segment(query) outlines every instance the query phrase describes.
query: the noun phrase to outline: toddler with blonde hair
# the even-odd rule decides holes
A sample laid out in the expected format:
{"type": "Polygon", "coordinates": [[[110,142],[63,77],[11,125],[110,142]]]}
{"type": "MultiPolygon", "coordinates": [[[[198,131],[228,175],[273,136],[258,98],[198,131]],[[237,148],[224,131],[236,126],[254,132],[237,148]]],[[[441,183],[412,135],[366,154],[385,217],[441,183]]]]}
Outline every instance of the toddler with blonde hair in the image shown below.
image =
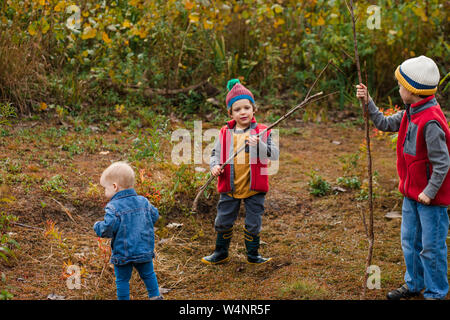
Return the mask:
{"type": "Polygon", "coordinates": [[[154,254],[154,225],[159,216],[158,210],[144,197],[137,194],[134,189],[135,177],[134,171],[127,162],[114,162],[101,174],[100,183],[105,189],[105,195],[109,201],[105,208],[104,220],[96,222],[93,227],[98,237],[111,238],[112,255],[110,260],[114,267],[116,279],[117,294],[118,300],[129,300],[129,282],[132,273],[133,267],[137,269],[141,278],[144,282],[150,299],[161,299],[157,280],[152,261],[154,254]]]}

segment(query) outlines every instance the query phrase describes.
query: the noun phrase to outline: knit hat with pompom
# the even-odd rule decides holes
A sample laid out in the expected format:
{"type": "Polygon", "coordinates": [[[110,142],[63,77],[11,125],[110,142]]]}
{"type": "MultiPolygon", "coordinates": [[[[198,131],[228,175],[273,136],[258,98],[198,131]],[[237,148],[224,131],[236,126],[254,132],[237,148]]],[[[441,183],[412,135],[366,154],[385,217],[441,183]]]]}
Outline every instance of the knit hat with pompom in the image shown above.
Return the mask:
{"type": "Polygon", "coordinates": [[[421,56],[405,60],[395,71],[395,76],[402,86],[415,95],[433,95],[437,90],[440,76],[439,74],[439,70],[435,62],[431,59],[423,55],[421,56]]]}
{"type": "Polygon", "coordinates": [[[228,81],[227,86],[228,91],[229,91],[226,97],[226,101],[227,109],[230,109],[233,103],[239,100],[243,99],[247,99],[251,101],[253,103],[255,103],[253,95],[247,88],[240,83],[239,79],[232,79],[228,81]]]}

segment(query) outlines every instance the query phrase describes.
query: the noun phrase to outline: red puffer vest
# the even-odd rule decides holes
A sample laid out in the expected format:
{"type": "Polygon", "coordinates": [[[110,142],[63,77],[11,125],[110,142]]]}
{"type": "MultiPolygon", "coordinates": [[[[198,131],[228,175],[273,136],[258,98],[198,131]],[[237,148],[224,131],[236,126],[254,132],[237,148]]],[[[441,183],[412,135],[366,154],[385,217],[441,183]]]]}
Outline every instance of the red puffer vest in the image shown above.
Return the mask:
{"type": "MultiPolygon", "coordinates": [[[[411,113],[405,112],[399,129],[397,145],[397,169],[400,180],[399,183],[399,190],[404,196],[417,201],[419,195],[426,187],[433,171],[432,166],[428,158],[427,149],[424,133],[425,126],[429,121],[433,120],[438,122],[445,133],[448,150],[450,150],[450,130],[445,116],[440,108],[439,103],[416,113],[411,113]]],[[[445,179],[434,199],[431,200],[431,205],[441,205],[445,206],[450,205],[450,174],[447,174],[445,179]]],[[[431,100],[435,97],[432,96],[410,106],[411,109],[418,108],[431,100]]]]}
{"type": "MultiPolygon", "coordinates": [[[[269,188],[267,169],[267,160],[262,160],[258,158],[254,159],[250,158],[250,190],[262,192],[268,192],[269,188]]],[[[232,130],[236,124],[235,120],[227,121],[227,125],[222,127],[219,136],[221,144],[221,164],[225,163],[234,152],[233,147],[233,134],[232,130]]],[[[217,188],[219,193],[226,193],[234,191],[234,173],[231,169],[232,161],[231,164],[227,164],[224,168],[224,172],[218,176],[217,188]]],[[[259,124],[256,121],[254,117],[253,117],[250,125],[251,135],[257,134],[267,128],[265,125],[259,124]]],[[[266,143],[268,135],[271,133],[269,129],[260,139],[266,143]]]]}

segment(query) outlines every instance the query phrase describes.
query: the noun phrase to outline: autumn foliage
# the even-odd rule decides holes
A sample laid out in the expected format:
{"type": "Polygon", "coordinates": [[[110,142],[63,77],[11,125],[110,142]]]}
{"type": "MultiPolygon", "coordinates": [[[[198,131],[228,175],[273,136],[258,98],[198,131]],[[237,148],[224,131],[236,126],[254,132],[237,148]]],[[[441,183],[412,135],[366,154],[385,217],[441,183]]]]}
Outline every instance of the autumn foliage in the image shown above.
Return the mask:
{"type": "MultiPolygon", "coordinates": [[[[77,1],[53,0],[8,0],[2,2],[0,17],[0,43],[1,63],[10,68],[0,68],[1,97],[11,102],[21,111],[39,110],[41,103],[57,103],[71,110],[82,108],[83,104],[112,106],[124,101],[123,94],[128,88],[181,88],[207,80],[221,90],[229,78],[238,77],[261,95],[283,93],[289,89],[304,93],[317,73],[331,58],[343,72],[323,80],[323,87],[341,88],[341,101],[350,90],[355,79],[354,64],[351,58],[350,26],[345,5],[342,1],[298,1],[288,0],[266,1],[155,0],[77,1]],[[16,82],[7,80],[10,72],[16,72],[16,82]]],[[[369,80],[373,85],[374,95],[385,96],[395,84],[392,75],[395,66],[405,59],[420,54],[432,56],[444,72],[446,49],[442,44],[446,33],[446,4],[438,0],[404,2],[383,0],[376,2],[381,12],[380,29],[369,29],[365,24],[370,15],[366,10],[372,3],[358,2],[356,8],[361,60],[367,61],[369,80]]],[[[204,95],[184,103],[200,104],[205,102],[204,95]]]]}

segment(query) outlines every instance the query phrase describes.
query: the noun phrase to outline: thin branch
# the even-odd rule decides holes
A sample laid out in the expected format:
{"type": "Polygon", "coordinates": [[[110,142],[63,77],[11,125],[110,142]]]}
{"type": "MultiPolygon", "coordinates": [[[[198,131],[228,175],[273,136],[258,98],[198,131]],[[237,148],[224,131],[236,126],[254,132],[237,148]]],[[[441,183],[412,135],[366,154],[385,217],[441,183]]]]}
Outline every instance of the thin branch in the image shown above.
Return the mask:
{"type": "Polygon", "coordinates": [[[46,230],[43,228],[37,227],[25,224],[14,222],[11,223],[14,225],[20,226],[22,227],[34,229],[41,230],[46,230]]]}
{"type": "Polygon", "coordinates": [[[191,25],[191,21],[189,21],[188,25],[184,34],[181,46],[176,70],[175,74],[175,78],[174,82],[176,86],[177,85],[178,79],[179,70],[182,58],[184,45],[185,43],[186,38],[191,25]]]}
{"type": "Polygon", "coordinates": [[[54,198],[50,198],[53,200],[61,206],[63,210],[74,223],[75,221],[70,212],[64,205],[55,199],[54,198]]]}
{"type": "Polygon", "coordinates": [[[309,97],[309,96],[312,90],[315,86],[321,76],[327,68],[332,62],[332,60],[330,59],[327,64],[322,70],[316,78],[313,84],[307,93],[305,100],[306,99],[309,97]]]}
{"type": "MultiPolygon", "coordinates": [[[[361,296],[365,299],[368,275],[367,270],[371,263],[373,252],[374,237],[373,228],[373,190],[372,163],[370,145],[369,120],[368,111],[368,101],[366,102],[364,98],[360,98],[359,101],[364,113],[366,141],[367,155],[367,162],[368,178],[369,182],[368,189],[369,215],[369,221],[368,230],[366,225],[365,226],[369,244],[368,252],[366,260],[366,266],[365,270],[361,296]]],[[[355,59],[357,70],[359,83],[362,83],[360,63],[357,45],[356,20],[354,15],[353,4],[352,0],[348,4],[347,0],[345,2],[351,14],[354,45],[355,59]]],[[[363,215],[363,223],[366,224],[365,213],[363,215]]],[[[366,75],[366,87],[367,85],[367,72],[366,75]]]]}

